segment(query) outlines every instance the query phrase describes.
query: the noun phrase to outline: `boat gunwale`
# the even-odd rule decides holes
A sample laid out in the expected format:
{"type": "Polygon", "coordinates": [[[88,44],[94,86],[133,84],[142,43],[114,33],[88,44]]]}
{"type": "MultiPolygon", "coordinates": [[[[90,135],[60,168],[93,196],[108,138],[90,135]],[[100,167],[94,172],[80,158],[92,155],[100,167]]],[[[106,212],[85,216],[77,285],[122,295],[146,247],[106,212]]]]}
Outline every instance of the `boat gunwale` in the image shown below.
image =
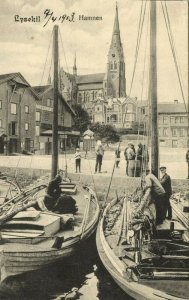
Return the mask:
{"type": "Polygon", "coordinates": [[[171,300],[185,300],[188,298],[180,298],[152,288],[145,285],[145,286],[137,282],[130,282],[124,277],[124,271],[120,273],[120,267],[118,263],[118,259],[124,267],[124,264],[113,252],[108,243],[104,234],[103,228],[104,220],[107,214],[111,207],[115,205],[118,199],[113,199],[106,207],[103,213],[102,219],[100,221],[97,229],[96,240],[97,247],[99,255],[103,264],[107,270],[112,276],[119,286],[121,283],[125,288],[127,293],[132,297],[138,297],[135,299],[145,300],[149,299],[150,300],[156,300],[160,299],[171,300]],[[114,264],[110,259],[112,256],[112,252],[116,258],[114,264]]]}

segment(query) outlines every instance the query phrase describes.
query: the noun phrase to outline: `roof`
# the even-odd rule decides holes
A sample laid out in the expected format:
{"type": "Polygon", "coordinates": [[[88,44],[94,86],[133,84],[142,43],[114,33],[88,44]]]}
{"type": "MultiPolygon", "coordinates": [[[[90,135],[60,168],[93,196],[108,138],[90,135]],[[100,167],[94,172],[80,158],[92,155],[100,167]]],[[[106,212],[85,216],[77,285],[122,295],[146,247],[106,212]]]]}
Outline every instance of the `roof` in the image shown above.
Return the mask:
{"type": "Polygon", "coordinates": [[[48,90],[51,86],[52,85],[45,85],[41,86],[33,86],[33,89],[39,94],[41,94],[48,90]]]}
{"type": "Polygon", "coordinates": [[[35,90],[31,86],[22,75],[20,72],[16,72],[18,73],[14,73],[2,74],[0,76],[0,84],[1,84],[7,81],[12,80],[22,85],[27,86],[30,90],[35,96],[35,97],[39,99],[39,97],[35,90]]]}
{"type": "Polygon", "coordinates": [[[102,83],[104,79],[105,73],[98,73],[94,74],[80,75],[79,74],[76,78],[76,83],[78,84],[82,84],[97,83],[102,83]]]}
{"type": "MultiPolygon", "coordinates": [[[[72,131],[74,130],[70,131],[66,131],[68,130],[62,131],[58,130],[58,135],[69,135],[76,136],[80,136],[80,132],[78,131],[72,131]]],[[[48,130],[46,130],[41,133],[41,135],[52,135],[52,130],[50,129],[48,130]]]]}
{"type": "MultiPolygon", "coordinates": [[[[38,92],[39,96],[40,96],[46,93],[50,90],[54,88],[53,87],[52,85],[48,85],[44,86],[38,86],[32,87],[37,91],[35,92],[40,91],[38,92]]],[[[72,108],[64,98],[60,92],[59,91],[59,95],[62,100],[67,107],[74,116],[76,115],[74,110],[72,108]]]]}
{"type": "MultiPolygon", "coordinates": [[[[163,103],[158,103],[158,113],[185,113],[189,111],[187,110],[186,112],[186,108],[184,104],[185,103],[180,103],[162,102],[163,103]]],[[[147,107],[148,105],[148,101],[142,101],[141,103],[141,100],[138,104],[138,107],[147,107]]]]}
{"type": "Polygon", "coordinates": [[[93,89],[91,90],[95,89],[94,90],[98,89],[102,89],[103,87],[103,85],[100,81],[99,83],[95,83],[85,84],[79,85],[78,88],[79,91],[89,90],[93,89]]]}
{"type": "Polygon", "coordinates": [[[158,113],[185,113],[187,112],[185,107],[184,103],[172,103],[174,104],[170,103],[171,104],[167,103],[159,103],[158,106],[158,113]]]}

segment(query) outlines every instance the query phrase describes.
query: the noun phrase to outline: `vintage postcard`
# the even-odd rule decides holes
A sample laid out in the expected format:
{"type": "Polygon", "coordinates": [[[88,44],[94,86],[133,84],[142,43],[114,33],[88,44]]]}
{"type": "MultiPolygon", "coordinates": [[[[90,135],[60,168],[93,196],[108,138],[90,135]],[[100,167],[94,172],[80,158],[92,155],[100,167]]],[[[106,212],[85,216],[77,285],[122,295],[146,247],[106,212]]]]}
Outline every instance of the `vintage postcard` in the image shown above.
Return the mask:
{"type": "Polygon", "coordinates": [[[189,164],[188,65],[188,0],[156,0],[5,0],[0,2],[0,282],[0,299],[79,299],[83,300],[146,299],[189,299],[189,164]]]}

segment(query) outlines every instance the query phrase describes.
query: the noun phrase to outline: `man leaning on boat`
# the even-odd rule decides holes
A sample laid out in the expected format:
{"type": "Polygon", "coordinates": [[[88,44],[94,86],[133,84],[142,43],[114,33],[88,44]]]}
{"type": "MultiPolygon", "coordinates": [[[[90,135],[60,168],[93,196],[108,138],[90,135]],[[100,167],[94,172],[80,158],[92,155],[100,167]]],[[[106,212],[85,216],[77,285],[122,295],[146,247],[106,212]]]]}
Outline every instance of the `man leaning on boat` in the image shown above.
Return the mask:
{"type": "Polygon", "coordinates": [[[154,174],[150,173],[150,170],[146,170],[144,173],[143,189],[144,195],[142,201],[142,202],[149,196],[154,203],[155,203],[156,215],[156,225],[162,224],[165,218],[165,214],[164,212],[165,206],[165,191],[158,179],[154,174]],[[145,175],[146,173],[146,177],[145,175]]]}

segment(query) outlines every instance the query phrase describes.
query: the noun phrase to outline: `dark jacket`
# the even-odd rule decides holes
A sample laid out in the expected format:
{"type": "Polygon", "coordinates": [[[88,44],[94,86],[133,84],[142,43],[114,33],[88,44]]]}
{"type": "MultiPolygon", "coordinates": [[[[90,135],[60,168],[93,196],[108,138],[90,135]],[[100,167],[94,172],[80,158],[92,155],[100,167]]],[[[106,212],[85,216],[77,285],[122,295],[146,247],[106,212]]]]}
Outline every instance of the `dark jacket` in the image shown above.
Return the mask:
{"type": "Polygon", "coordinates": [[[56,199],[58,199],[60,197],[61,191],[58,181],[55,179],[54,179],[50,181],[48,186],[47,189],[47,194],[52,197],[56,199]]]}
{"type": "Polygon", "coordinates": [[[166,173],[164,175],[160,180],[160,182],[164,189],[166,193],[166,195],[170,197],[172,193],[171,179],[169,175],[166,173]]]}

